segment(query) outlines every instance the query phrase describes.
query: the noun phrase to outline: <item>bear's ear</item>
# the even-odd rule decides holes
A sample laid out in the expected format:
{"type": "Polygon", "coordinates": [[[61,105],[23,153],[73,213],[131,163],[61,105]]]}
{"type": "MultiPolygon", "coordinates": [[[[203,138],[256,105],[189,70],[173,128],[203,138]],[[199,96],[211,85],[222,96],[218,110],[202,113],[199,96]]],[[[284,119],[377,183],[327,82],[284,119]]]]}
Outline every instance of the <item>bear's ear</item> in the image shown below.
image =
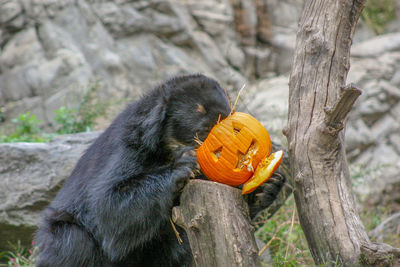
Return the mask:
{"type": "Polygon", "coordinates": [[[160,143],[163,138],[164,127],[168,108],[168,98],[164,96],[160,96],[157,100],[153,107],[150,109],[149,113],[145,115],[146,117],[142,122],[141,129],[142,133],[141,138],[142,145],[143,145],[151,151],[156,151],[160,143]]]}
{"type": "Polygon", "coordinates": [[[163,137],[164,128],[169,102],[169,90],[164,89],[164,86],[161,86],[146,97],[131,105],[124,113],[123,117],[127,118],[124,122],[122,139],[126,145],[140,151],[156,151],[163,137]]]}

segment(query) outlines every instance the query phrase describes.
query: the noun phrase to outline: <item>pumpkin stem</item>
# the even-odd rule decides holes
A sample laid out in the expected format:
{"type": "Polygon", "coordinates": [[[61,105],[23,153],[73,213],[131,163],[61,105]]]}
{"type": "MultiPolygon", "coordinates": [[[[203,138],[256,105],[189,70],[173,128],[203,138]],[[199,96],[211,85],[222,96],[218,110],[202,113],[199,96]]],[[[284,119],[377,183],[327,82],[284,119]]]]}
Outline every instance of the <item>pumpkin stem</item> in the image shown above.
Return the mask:
{"type": "Polygon", "coordinates": [[[246,84],[243,84],[243,85],[239,91],[234,104],[233,107],[232,109],[231,107],[231,111],[230,115],[234,113],[235,111],[236,106],[239,98],[242,91],[246,86],[246,84]]]}

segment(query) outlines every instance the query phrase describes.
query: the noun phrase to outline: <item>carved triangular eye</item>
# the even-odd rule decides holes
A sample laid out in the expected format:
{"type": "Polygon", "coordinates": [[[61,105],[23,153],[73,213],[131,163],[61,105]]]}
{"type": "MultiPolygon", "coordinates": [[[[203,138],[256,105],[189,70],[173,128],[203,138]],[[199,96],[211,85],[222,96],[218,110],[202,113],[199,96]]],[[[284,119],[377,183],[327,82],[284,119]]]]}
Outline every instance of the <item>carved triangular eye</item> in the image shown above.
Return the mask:
{"type": "Polygon", "coordinates": [[[238,134],[241,130],[241,129],[237,127],[233,127],[233,132],[236,137],[238,134]]]}
{"type": "Polygon", "coordinates": [[[215,162],[217,162],[219,159],[221,155],[222,150],[222,146],[220,147],[214,151],[213,150],[212,156],[215,162]]]}

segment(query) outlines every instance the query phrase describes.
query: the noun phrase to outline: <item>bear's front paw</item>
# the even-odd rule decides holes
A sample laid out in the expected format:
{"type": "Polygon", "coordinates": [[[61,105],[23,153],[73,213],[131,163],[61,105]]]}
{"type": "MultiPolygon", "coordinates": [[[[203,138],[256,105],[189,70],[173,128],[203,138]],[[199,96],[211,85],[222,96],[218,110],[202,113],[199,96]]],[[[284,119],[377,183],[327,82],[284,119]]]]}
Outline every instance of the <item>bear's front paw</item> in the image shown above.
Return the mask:
{"type": "Polygon", "coordinates": [[[193,147],[186,147],[180,151],[177,155],[174,161],[173,166],[173,178],[176,185],[177,191],[181,191],[186,184],[190,178],[194,178],[199,171],[200,167],[197,161],[196,153],[193,147]]]}
{"type": "Polygon", "coordinates": [[[275,172],[261,187],[262,187],[262,193],[258,195],[260,196],[262,206],[265,208],[269,207],[275,200],[282,189],[284,185],[286,180],[284,175],[280,174],[279,172],[275,172]]]}

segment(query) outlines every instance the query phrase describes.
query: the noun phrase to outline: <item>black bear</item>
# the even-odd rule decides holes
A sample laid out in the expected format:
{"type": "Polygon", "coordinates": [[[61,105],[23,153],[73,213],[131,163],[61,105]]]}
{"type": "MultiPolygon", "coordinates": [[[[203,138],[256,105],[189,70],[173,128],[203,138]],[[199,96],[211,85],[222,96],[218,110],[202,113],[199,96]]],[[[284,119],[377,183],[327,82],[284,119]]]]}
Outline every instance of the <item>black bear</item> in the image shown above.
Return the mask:
{"type": "MultiPolygon", "coordinates": [[[[204,140],[214,124],[221,118],[228,116],[230,112],[228,100],[221,86],[214,80],[202,75],[188,75],[174,78],[162,84],[140,99],[127,107],[97,139],[87,150],[78,162],[71,175],[66,181],[54,200],[44,212],[44,219],[36,235],[36,242],[40,251],[37,266],[63,266],[67,267],[90,266],[192,266],[192,256],[184,230],[178,229],[185,243],[179,244],[170,222],[171,210],[188,178],[194,176],[198,170],[194,148],[196,144],[194,137],[204,140]]],[[[283,183],[281,178],[271,194],[273,200],[283,183]]]]}

